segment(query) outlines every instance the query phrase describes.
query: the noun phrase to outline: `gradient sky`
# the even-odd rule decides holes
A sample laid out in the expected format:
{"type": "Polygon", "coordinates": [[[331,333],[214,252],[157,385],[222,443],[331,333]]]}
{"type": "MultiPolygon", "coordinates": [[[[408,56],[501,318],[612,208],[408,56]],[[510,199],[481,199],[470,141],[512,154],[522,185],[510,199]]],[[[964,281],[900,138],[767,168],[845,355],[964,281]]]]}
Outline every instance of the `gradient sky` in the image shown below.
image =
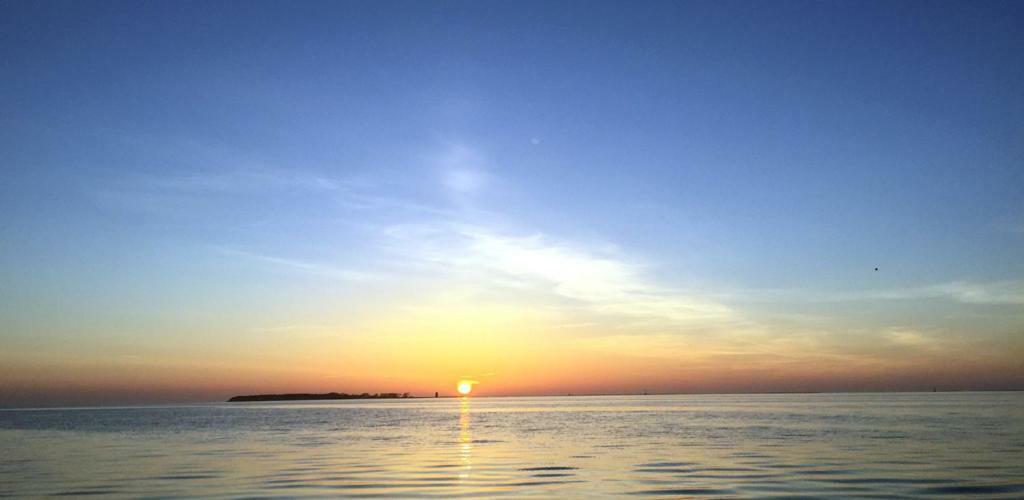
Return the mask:
{"type": "Polygon", "coordinates": [[[0,14],[0,406],[218,400],[237,393],[300,391],[452,393],[459,378],[475,379],[480,395],[700,391],[1024,389],[1024,4],[1017,2],[331,2],[4,2],[0,14]]]}

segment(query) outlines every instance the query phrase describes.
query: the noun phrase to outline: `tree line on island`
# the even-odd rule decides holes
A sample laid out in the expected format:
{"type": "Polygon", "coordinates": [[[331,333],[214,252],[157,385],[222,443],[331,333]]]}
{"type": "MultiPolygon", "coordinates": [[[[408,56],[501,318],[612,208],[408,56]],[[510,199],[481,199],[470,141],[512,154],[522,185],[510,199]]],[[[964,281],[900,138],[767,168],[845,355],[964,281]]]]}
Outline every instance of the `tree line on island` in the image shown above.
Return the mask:
{"type": "Polygon", "coordinates": [[[231,397],[228,402],[280,401],[319,400],[371,399],[403,399],[412,397],[409,392],[401,393],[373,393],[352,394],[331,392],[320,394],[305,393],[287,394],[274,394],[244,395],[231,397]]]}

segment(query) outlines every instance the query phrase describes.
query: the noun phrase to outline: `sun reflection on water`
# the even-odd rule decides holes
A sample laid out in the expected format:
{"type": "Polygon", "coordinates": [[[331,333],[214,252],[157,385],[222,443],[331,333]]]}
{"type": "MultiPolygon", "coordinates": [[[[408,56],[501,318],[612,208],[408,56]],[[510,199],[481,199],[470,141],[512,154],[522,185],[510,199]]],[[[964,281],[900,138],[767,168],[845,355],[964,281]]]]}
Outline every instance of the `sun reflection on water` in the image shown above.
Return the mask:
{"type": "Polygon", "coordinates": [[[472,439],[470,429],[470,403],[468,398],[462,398],[460,402],[459,415],[459,424],[460,428],[459,437],[459,455],[461,467],[459,475],[460,481],[468,480],[472,466],[471,460],[472,448],[472,439]]]}

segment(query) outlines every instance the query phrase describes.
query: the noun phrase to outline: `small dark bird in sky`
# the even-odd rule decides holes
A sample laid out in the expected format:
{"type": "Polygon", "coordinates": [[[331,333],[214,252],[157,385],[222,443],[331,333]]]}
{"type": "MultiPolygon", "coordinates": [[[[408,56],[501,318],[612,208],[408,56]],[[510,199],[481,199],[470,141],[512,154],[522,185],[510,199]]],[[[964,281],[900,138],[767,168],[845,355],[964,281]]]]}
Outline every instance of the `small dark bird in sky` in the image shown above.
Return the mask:
{"type": "Polygon", "coordinates": [[[876,267],[875,266],[874,271],[878,271],[880,269],[876,267]]]}

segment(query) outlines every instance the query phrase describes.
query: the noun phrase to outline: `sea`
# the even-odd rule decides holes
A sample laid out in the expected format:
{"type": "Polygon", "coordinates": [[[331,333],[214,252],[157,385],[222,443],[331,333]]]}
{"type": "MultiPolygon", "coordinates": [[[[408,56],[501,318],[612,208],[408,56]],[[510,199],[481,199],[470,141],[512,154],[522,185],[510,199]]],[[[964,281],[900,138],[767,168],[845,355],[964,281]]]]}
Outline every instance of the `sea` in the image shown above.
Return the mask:
{"type": "Polygon", "coordinates": [[[650,497],[745,498],[1024,498],[1024,392],[939,392],[923,393],[500,397],[215,404],[104,408],[23,409],[0,411],[0,497],[86,496],[144,498],[201,497],[483,497],[516,496],[551,498],[650,497]]]}

